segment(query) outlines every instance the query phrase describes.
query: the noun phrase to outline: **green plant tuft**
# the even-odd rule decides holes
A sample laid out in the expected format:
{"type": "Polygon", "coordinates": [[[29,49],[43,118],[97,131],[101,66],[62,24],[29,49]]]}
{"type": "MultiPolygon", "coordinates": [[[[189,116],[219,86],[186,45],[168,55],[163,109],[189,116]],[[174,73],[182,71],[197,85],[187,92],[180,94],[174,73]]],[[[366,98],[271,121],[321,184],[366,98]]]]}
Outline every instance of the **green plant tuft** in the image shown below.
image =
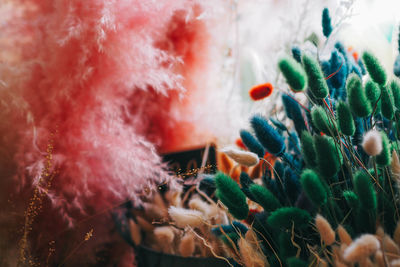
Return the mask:
{"type": "Polygon", "coordinates": [[[381,110],[382,114],[386,119],[391,120],[393,119],[395,110],[393,94],[391,89],[385,86],[381,86],[381,95],[382,93],[381,100],[381,110]]]}
{"type": "Polygon", "coordinates": [[[341,133],[347,136],[353,136],[355,132],[355,127],[354,120],[349,107],[345,102],[340,101],[336,108],[338,124],[339,125],[339,129],[341,133]]]}
{"type": "Polygon", "coordinates": [[[384,132],[381,132],[382,140],[382,152],[378,155],[376,157],[376,163],[380,166],[386,166],[390,165],[391,161],[391,148],[389,140],[387,136],[384,132]]]}
{"type": "Polygon", "coordinates": [[[372,81],[373,80],[368,80],[365,85],[365,92],[367,97],[371,104],[372,110],[375,108],[375,104],[376,106],[376,112],[374,113],[380,113],[381,109],[381,103],[380,99],[381,91],[378,84],[372,81]]]}
{"type": "Polygon", "coordinates": [[[295,257],[290,257],[292,258],[287,259],[287,266],[290,267],[308,267],[309,265],[308,263],[302,260],[295,257]]]}
{"type": "Polygon", "coordinates": [[[349,207],[355,210],[358,209],[360,202],[359,204],[359,200],[356,194],[352,191],[347,190],[343,192],[343,196],[345,199],[349,207]]]}
{"type": "Polygon", "coordinates": [[[375,211],[376,211],[377,206],[377,202],[376,193],[372,183],[371,178],[368,174],[363,171],[359,171],[354,175],[354,179],[353,181],[354,185],[354,189],[357,195],[360,202],[362,208],[366,210],[375,211]]]}
{"type": "Polygon", "coordinates": [[[240,220],[247,218],[249,210],[246,200],[246,196],[241,190],[238,184],[230,177],[219,171],[215,176],[215,183],[217,188],[216,195],[221,201],[228,209],[231,214],[236,218],[240,220]]]}
{"type": "Polygon", "coordinates": [[[271,212],[275,210],[280,207],[281,207],[281,205],[277,198],[266,188],[260,185],[256,184],[252,184],[249,188],[249,189],[251,193],[254,197],[257,203],[258,203],[263,207],[265,211],[270,212],[271,212]]]}
{"type": "Polygon", "coordinates": [[[311,135],[308,131],[303,131],[301,135],[301,150],[302,156],[305,162],[308,167],[313,168],[317,166],[316,159],[316,153],[312,136],[311,135]]]}
{"type": "Polygon", "coordinates": [[[296,207],[283,207],[278,209],[271,213],[266,222],[272,227],[278,229],[284,228],[285,229],[291,229],[293,225],[295,229],[304,229],[308,227],[311,220],[311,216],[307,211],[300,209],[296,207]]]}
{"type": "Polygon", "coordinates": [[[312,108],[311,113],[312,120],[313,124],[319,131],[331,136],[333,135],[331,134],[335,135],[335,129],[334,125],[330,120],[326,112],[323,107],[317,105],[312,108]]]}
{"type": "Polygon", "coordinates": [[[342,155],[336,146],[334,141],[331,137],[315,135],[314,138],[314,145],[316,150],[317,160],[318,171],[323,177],[328,178],[332,177],[337,174],[340,169],[342,162],[342,155]]]}
{"type": "Polygon", "coordinates": [[[300,181],[303,189],[307,196],[313,203],[315,206],[319,207],[325,204],[327,200],[327,193],[325,189],[323,184],[318,175],[315,171],[308,169],[307,169],[302,172],[300,181]]]}
{"type": "Polygon", "coordinates": [[[356,116],[361,117],[365,117],[371,114],[372,110],[371,104],[368,99],[362,86],[361,80],[358,75],[354,74],[351,74],[347,80],[346,82],[346,86],[349,106],[356,116]]]}
{"type": "Polygon", "coordinates": [[[283,58],[279,61],[278,66],[286,80],[286,81],[292,90],[296,92],[304,91],[305,88],[307,83],[307,79],[306,74],[303,69],[301,65],[295,60],[292,58],[286,57],[284,58],[283,58]]]}
{"type": "Polygon", "coordinates": [[[309,89],[314,97],[319,99],[323,99],[327,97],[329,90],[320,66],[316,59],[309,55],[305,54],[303,54],[302,59],[303,65],[308,78],[308,81],[309,89]]]}
{"type": "Polygon", "coordinates": [[[396,79],[391,81],[390,86],[391,88],[394,101],[394,104],[397,109],[400,109],[400,84],[398,80],[396,79]]]}
{"type": "Polygon", "coordinates": [[[382,86],[386,84],[386,79],[387,79],[385,70],[384,69],[376,57],[371,53],[367,51],[363,53],[362,58],[367,70],[369,74],[373,80],[375,82],[382,86]]]}

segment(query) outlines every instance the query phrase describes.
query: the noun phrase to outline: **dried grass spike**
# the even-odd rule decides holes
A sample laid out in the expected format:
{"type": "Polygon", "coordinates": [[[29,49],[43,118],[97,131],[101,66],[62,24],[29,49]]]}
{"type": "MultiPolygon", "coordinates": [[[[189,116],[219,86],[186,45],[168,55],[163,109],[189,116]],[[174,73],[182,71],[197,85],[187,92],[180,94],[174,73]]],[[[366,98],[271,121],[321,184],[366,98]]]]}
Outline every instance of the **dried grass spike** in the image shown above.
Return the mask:
{"type": "Polygon", "coordinates": [[[325,245],[330,245],[334,243],[335,241],[335,233],[332,228],[328,221],[322,216],[318,214],[315,219],[316,226],[320,235],[321,239],[327,244],[325,245]]]}
{"type": "Polygon", "coordinates": [[[177,226],[183,228],[187,226],[190,226],[194,228],[198,227],[202,225],[203,225],[203,214],[199,211],[195,210],[191,210],[172,206],[168,209],[170,216],[177,226]]]}
{"type": "Polygon", "coordinates": [[[233,147],[227,147],[223,149],[220,151],[226,154],[226,155],[235,161],[239,164],[249,167],[256,165],[260,162],[259,161],[258,155],[252,152],[240,150],[233,147]]]}
{"type": "Polygon", "coordinates": [[[189,232],[183,236],[179,245],[179,251],[180,255],[184,257],[188,257],[192,256],[195,250],[195,238],[193,234],[189,232]]]}
{"type": "Polygon", "coordinates": [[[159,245],[161,245],[161,247],[164,253],[170,253],[173,251],[172,246],[173,241],[175,237],[175,235],[172,227],[170,226],[162,226],[154,229],[154,234],[156,238],[159,245]]]}
{"type": "Polygon", "coordinates": [[[351,237],[348,233],[346,229],[341,225],[339,225],[337,229],[338,235],[341,243],[343,244],[350,245],[352,242],[353,241],[351,237]]]}
{"type": "Polygon", "coordinates": [[[397,154],[396,150],[393,150],[392,155],[391,168],[393,175],[395,179],[395,181],[399,182],[400,180],[400,163],[399,158],[397,154]]]}
{"type": "Polygon", "coordinates": [[[373,254],[380,248],[380,243],[376,236],[369,234],[364,234],[351,243],[345,250],[343,256],[344,260],[348,262],[352,263],[361,261],[373,254]]]}
{"type": "Polygon", "coordinates": [[[242,238],[238,241],[239,252],[240,250],[241,260],[242,260],[245,267],[264,267],[265,265],[266,260],[265,256],[257,251],[246,239],[242,238]]]}

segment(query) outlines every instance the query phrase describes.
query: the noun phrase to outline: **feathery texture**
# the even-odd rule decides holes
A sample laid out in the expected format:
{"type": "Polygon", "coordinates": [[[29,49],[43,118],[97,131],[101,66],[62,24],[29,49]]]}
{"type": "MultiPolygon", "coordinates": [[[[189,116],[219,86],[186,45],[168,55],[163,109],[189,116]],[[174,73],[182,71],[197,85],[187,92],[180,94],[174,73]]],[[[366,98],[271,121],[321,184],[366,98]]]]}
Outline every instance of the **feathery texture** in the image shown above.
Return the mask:
{"type": "Polygon", "coordinates": [[[171,206],[168,209],[168,211],[169,215],[178,227],[185,228],[186,226],[190,226],[194,228],[199,227],[204,224],[204,219],[203,215],[200,211],[187,209],[171,206]]]}
{"type": "Polygon", "coordinates": [[[332,30],[331,20],[328,8],[324,8],[322,14],[322,23],[323,33],[325,37],[329,37],[333,29],[332,30]]]}
{"type": "Polygon", "coordinates": [[[398,109],[400,109],[400,84],[398,80],[397,79],[393,79],[390,84],[390,89],[391,87],[394,103],[395,107],[398,109]]]}
{"type": "Polygon", "coordinates": [[[306,73],[304,71],[301,65],[295,60],[293,58],[286,57],[282,59],[278,62],[278,66],[284,77],[285,77],[286,81],[290,87],[294,92],[297,92],[304,91],[305,88],[307,83],[306,73]]]}
{"type": "Polygon", "coordinates": [[[309,90],[310,90],[312,95],[317,98],[319,99],[323,99],[327,97],[329,90],[320,66],[316,59],[309,55],[305,54],[303,54],[302,59],[303,64],[305,72],[306,72],[308,79],[309,90]]]}
{"type": "Polygon", "coordinates": [[[319,214],[316,215],[315,222],[316,226],[321,238],[325,243],[327,245],[332,245],[335,241],[335,233],[332,228],[328,221],[322,216],[319,214]]]}
{"type": "Polygon", "coordinates": [[[375,212],[377,208],[377,202],[376,193],[372,183],[371,180],[370,176],[363,171],[358,171],[354,176],[354,188],[362,207],[373,212],[375,212]]]}
{"type": "Polygon", "coordinates": [[[299,63],[301,63],[301,52],[302,54],[301,49],[297,46],[293,46],[291,50],[293,58],[299,63]]]}
{"type": "Polygon", "coordinates": [[[286,146],[285,145],[284,140],[280,134],[269,124],[265,118],[259,115],[256,115],[251,118],[251,125],[255,133],[258,140],[264,147],[268,152],[274,155],[279,156],[283,154],[285,150],[286,146]]]}
{"type": "Polygon", "coordinates": [[[344,260],[351,263],[358,262],[368,257],[376,252],[380,247],[380,243],[378,239],[373,235],[369,234],[364,234],[352,242],[345,250],[343,254],[344,260]]]}
{"type": "Polygon", "coordinates": [[[255,153],[260,157],[264,157],[265,151],[265,150],[263,147],[253,135],[249,132],[245,130],[241,130],[240,132],[240,136],[245,146],[251,151],[255,153]]]}
{"type": "Polygon", "coordinates": [[[341,225],[339,225],[337,229],[338,235],[341,243],[343,244],[350,245],[352,243],[352,239],[350,235],[348,233],[346,229],[341,225]]]}
{"type": "Polygon", "coordinates": [[[171,247],[172,249],[172,243],[175,237],[174,231],[172,226],[159,226],[161,227],[156,227],[154,230],[154,234],[157,241],[161,247],[164,253],[170,253],[172,252],[171,247]]]}
{"type": "Polygon", "coordinates": [[[293,97],[285,94],[283,94],[282,97],[282,101],[285,108],[286,113],[288,117],[289,118],[293,121],[295,128],[296,132],[300,135],[302,131],[306,130],[306,126],[305,121],[302,115],[301,108],[299,104],[293,97]]]}
{"type": "Polygon", "coordinates": [[[249,90],[249,94],[251,98],[255,101],[257,101],[265,98],[271,95],[273,91],[273,87],[271,83],[265,83],[263,84],[257,85],[253,87],[249,90]]]}
{"type": "Polygon", "coordinates": [[[327,200],[327,193],[320,179],[315,171],[307,169],[302,172],[301,177],[301,185],[307,196],[317,207],[321,206],[325,204],[327,200]]]}
{"type": "Polygon", "coordinates": [[[395,181],[400,182],[400,163],[398,155],[396,151],[397,150],[393,150],[392,155],[391,166],[391,170],[394,177],[395,181]]]}
{"type": "Polygon", "coordinates": [[[361,117],[365,117],[369,115],[372,111],[371,103],[369,102],[364,90],[362,86],[361,80],[359,76],[355,74],[351,74],[347,80],[346,85],[348,100],[350,108],[355,114],[356,116],[361,117]]]}
{"type": "Polygon", "coordinates": [[[353,136],[355,132],[355,126],[353,117],[349,107],[345,102],[341,101],[339,101],[336,108],[338,125],[341,133],[348,136],[353,136]]]}
{"type": "Polygon", "coordinates": [[[259,160],[258,155],[252,152],[244,151],[237,149],[233,147],[226,147],[221,150],[221,152],[225,153],[225,154],[238,163],[245,166],[250,167],[259,164],[259,160]]]}
{"type": "Polygon", "coordinates": [[[278,229],[284,228],[287,229],[291,229],[294,223],[295,229],[303,229],[308,227],[311,220],[311,216],[307,211],[300,209],[296,207],[283,207],[278,209],[271,213],[267,220],[268,224],[272,227],[278,229]]]}
{"type": "Polygon", "coordinates": [[[336,134],[335,130],[334,123],[332,123],[323,107],[317,105],[312,108],[311,113],[312,121],[315,126],[319,131],[331,136],[336,134]]]}
{"type": "Polygon", "coordinates": [[[274,211],[275,210],[281,206],[280,202],[276,198],[268,189],[262,186],[257,184],[254,184],[249,187],[251,193],[254,197],[257,203],[258,203],[263,207],[265,211],[270,212],[274,211]]]}
{"type": "Polygon", "coordinates": [[[179,246],[179,252],[181,256],[186,257],[191,257],[193,254],[195,250],[195,236],[191,233],[187,232],[181,239],[179,246]]]}
{"type": "Polygon", "coordinates": [[[380,106],[381,101],[378,101],[379,97],[380,99],[381,91],[378,84],[371,80],[368,80],[365,85],[365,92],[367,97],[371,104],[372,109],[374,109],[376,105],[376,113],[379,113],[381,109],[381,104],[380,106]]]}
{"type": "Polygon", "coordinates": [[[362,54],[362,58],[367,70],[369,74],[373,80],[375,82],[382,86],[386,84],[386,73],[384,69],[378,60],[371,52],[366,51],[362,54]]]}
{"type": "Polygon", "coordinates": [[[346,80],[348,71],[347,68],[345,59],[343,55],[336,49],[334,49],[331,54],[330,63],[330,71],[329,75],[335,73],[329,80],[332,86],[338,90],[342,90],[344,87],[346,80]]]}
{"type": "Polygon", "coordinates": [[[241,258],[245,267],[265,267],[265,265],[266,259],[264,255],[255,249],[256,247],[244,238],[240,238],[238,242],[238,247],[240,252],[241,258]]]}
{"type": "Polygon", "coordinates": [[[351,209],[356,210],[360,205],[358,197],[353,191],[349,191],[347,190],[343,192],[343,196],[345,199],[350,208],[353,208],[351,209]]]}
{"type": "Polygon", "coordinates": [[[238,219],[243,220],[241,219],[246,219],[248,214],[249,210],[246,200],[246,197],[236,182],[228,176],[220,172],[215,175],[215,181],[217,189],[216,195],[221,201],[228,209],[231,214],[238,219]]]}
{"type": "Polygon", "coordinates": [[[362,143],[362,146],[364,150],[368,155],[373,156],[379,155],[382,151],[382,136],[380,132],[376,130],[370,130],[364,135],[362,143]]]}
{"type": "Polygon", "coordinates": [[[303,131],[301,135],[301,150],[302,156],[305,162],[308,167],[313,168],[316,166],[316,153],[314,145],[313,138],[309,132],[307,131],[303,131]]]}
{"type": "Polygon", "coordinates": [[[382,114],[386,119],[391,120],[393,118],[395,110],[395,104],[393,96],[392,91],[389,86],[381,86],[381,110],[382,114]]]}
{"type": "Polygon", "coordinates": [[[376,156],[376,160],[377,164],[381,166],[385,166],[390,165],[391,161],[391,157],[390,144],[389,140],[386,134],[382,131],[381,130],[382,144],[382,149],[381,153],[376,156]]]}
{"type": "MultiPolygon", "coordinates": [[[[17,205],[25,208],[32,191],[30,187],[38,185],[41,192],[47,192],[39,220],[35,221],[35,229],[29,236],[28,246],[35,248],[35,256],[47,257],[49,247],[40,245],[56,238],[55,251],[50,260],[59,263],[66,257],[64,248],[79,241],[83,230],[74,229],[78,237],[63,238],[56,234],[65,229],[70,229],[85,218],[96,218],[90,222],[95,234],[103,238],[95,238],[79,249],[67,264],[74,265],[88,265],[95,251],[100,251],[95,247],[121,238],[115,234],[107,234],[113,224],[108,213],[99,213],[129,199],[138,200],[135,191],[138,186],[149,183],[152,179],[167,179],[168,175],[163,169],[155,148],[163,150],[173,149],[182,144],[191,145],[194,135],[192,103],[199,102],[194,96],[196,91],[207,93],[194,87],[199,74],[203,73],[209,57],[209,30],[204,19],[198,17],[206,11],[202,1],[141,1],[135,0],[113,1],[97,0],[91,1],[65,0],[21,1],[9,1],[15,6],[15,19],[1,25],[2,38],[11,44],[15,57],[9,62],[1,61],[2,80],[1,87],[2,148],[14,146],[7,150],[7,172],[2,172],[1,184],[19,191],[15,193],[17,205]],[[49,139],[54,139],[53,168],[59,172],[48,192],[38,181],[46,160],[44,156],[49,139]]],[[[9,199],[9,193],[1,194],[1,198],[9,199]]],[[[15,213],[15,207],[10,207],[10,212],[15,213]]],[[[42,263],[47,259],[38,258],[42,263]]]]}
{"type": "Polygon", "coordinates": [[[317,164],[319,173],[326,178],[334,176],[340,169],[342,162],[342,156],[339,150],[337,149],[333,139],[331,137],[321,136],[316,135],[314,138],[314,145],[316,150],[317,160],[317,164]]]}

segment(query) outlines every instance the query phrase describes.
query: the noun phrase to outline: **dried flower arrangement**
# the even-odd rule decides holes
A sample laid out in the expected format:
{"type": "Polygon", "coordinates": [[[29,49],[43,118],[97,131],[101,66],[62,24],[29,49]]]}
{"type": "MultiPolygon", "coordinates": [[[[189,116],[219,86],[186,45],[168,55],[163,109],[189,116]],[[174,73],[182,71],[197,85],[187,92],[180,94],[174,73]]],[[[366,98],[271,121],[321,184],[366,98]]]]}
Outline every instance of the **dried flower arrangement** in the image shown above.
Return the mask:
{"type": "MultiPolygon", "coordinates": [[[[226,150],[228,156],[241,165],[259,164],[263,171],[261,179],[252,180],[246,172],[242,172],[238,183],[228,175],[221,172],[217,173],[213,179],[216,189],[216,195],[231,215],[229,223],[233,225],[244,219],[249,227],[247,231],[229,231],[224,235],[232,239],[236,248],[231,256],[239,263],[245,266],[353,266],[356,262],[360,266],[397,266],[400,257],[399,192],[400,163],[398,158],[400,129],[400,83],[396,77],[389,78],[385,70],[373,53],[365,50],[360,58],[356,52],[351,54],[342,43],[336,42],[329,60],[320,60],[318,52],[320,48],[316,45],[317,54],[294,47],[291,56],[284,57],[278,62],[278,66],[290,89],[291,93],[282,93],[282,101],[289,124],[284,121],[253,114],[250,120],[252,131],[244,130],[240,132],[241,139],[237,144],[244,144],[243,151],[226,150]],[[304,94],[307,99],[306,104],[296,100],[296,94],[304,94]],[[265,154],[276,157],[274,161],[264,159],[265,154]]],[[[334,29],[328,9],[324,9],[322,15],[322,27],[324,36],[328,39],[334,29]]],[[[249,95],[255,100],[268,96],[272,90],[271,84],[253,87],[249,95]]]]}

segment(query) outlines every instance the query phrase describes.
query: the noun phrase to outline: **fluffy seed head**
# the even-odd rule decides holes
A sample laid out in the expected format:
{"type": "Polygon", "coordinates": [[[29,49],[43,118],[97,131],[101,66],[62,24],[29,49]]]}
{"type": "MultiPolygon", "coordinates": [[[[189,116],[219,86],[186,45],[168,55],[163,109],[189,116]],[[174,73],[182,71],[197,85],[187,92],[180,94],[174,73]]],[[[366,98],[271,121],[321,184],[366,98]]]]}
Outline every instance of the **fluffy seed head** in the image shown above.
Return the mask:
{"type": "Polygon", "coordinates": [[[362,146],[364,150],[368,155],[373,156],[379,155],[382,151],[382,137],[379,131],[374,130],[370,130],[364,135],[363,139],[362,146]]]}
{"type": "Polygon", "coordinates": [[[179,245],[179,251],[181,256],[185,257],[189,257],[193,255],[195,248],[195,243],[194,236],[193,234],[188,232],[183,236],[179,245]]]}
{"type": "Polygon", "coordinates": [[[271,95],[273,91],[273,87],[271,83],[265,83],[263,84],[257,85],[253,87],[249,90],[249,94],[251,98],[255,101],[257,101],[265,98],[271,95]]]}
{"type": "Polygon", "coordinates": [[[352,239],[351,237],[346,230],[342,225],[339,225],[337,229],[338,235],[341,243],[343,244],[350,245],[352,243],[352,239]]]}
{"type": "Polygon", "coordinates": [[[192,210],[171,206],[168,210],[170,216],[177,226],[183,228],[187,226],[196,227],[203,225],[203,215],[201,212],[196,210],[192,210]]]}
{"type": "Polygon", "coordinates": [[[332,228],[328,221],[325,218],[318,214],[315,219],[316,226],[320,235],[321,239],[327,244],[325,245],[330,245],[334,243],[335,241],[335,233],[332,228]]]}
{"type": "Polygon", "coordinates": [[[379,241],[374,235],[370,234],[365,234],[355,240],[352,244],[345,249],[343,256],[346,261],[351,263],[360,261],[368,257],[376,252],[380,247],[380,243],[379,241]]]}
{"type": "Polygon", "coordinates": [[[259,163],[259,159],[257,155],[258,154],[252,153],[254,152],[244,151],[240,150],[233,147],[227,147],[223,149],[220,151],[226,154],[226,155],[238,163],[242,165],[250,167],[258,164],[259,163]]]}

